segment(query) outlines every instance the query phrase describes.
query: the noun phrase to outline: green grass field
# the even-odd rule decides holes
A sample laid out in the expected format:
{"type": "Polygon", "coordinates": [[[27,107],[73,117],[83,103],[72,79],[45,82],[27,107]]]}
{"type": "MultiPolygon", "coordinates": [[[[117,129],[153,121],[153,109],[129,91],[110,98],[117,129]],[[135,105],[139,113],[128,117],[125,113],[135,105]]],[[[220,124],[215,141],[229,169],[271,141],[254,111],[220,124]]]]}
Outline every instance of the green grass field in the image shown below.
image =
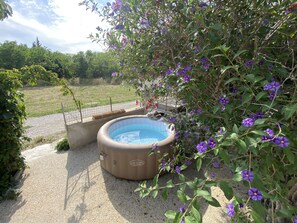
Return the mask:
{"type": "MultiPolygon", "coordinates": [[[[24,88],[23,92],[25,96],[25,102],[27,114],[28,117],[34,117],[41,116],[49,114],[58,113],[62,113],[61,106],[61,102],[64,102],[66,106],[64,107],[68,110],[72,108],[75,109],[74,103],[70,95],[64,96],[62,94],[60,86],[56,86],[52,87],[36,87],[24,88]]],[[[71,87],[75,95],[75,97],[83,103],[83,107],[89,107],[109,104],[110,96],[112,99],[112,103],[116,103],[125,102],[136,100],[137,96],[135,95],[134,90],[120,85],[98,85],[96,86],[75,86],[71,87]]]]}

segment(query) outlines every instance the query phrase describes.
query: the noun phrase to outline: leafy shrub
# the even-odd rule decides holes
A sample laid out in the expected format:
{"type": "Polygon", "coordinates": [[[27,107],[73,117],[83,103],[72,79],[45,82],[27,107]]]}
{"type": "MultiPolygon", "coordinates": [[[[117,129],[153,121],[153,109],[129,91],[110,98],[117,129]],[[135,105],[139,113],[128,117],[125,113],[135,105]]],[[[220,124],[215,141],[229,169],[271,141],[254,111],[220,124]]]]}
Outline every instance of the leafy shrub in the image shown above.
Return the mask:
{"type": "MultiPolygon", "coordinates": [[[[103,32],[110,50],[114,51],[119,58],[122,76],[134,85],[145,104],[154,106],[154,103],[146,103],[167,95],[171,96],[183,102],[186,111],[168,119],[175,124],[177,131],[176,136],[175,157],[167,162],[163,161],[159,169],[179,174],[180,182],[170,182],[165,186],[158,186],[158,175],[150,188],[144,183],[140,185],[139,190],[143,198],[151,193],[156,196],[161,187],[165,195],[171,187],[179,187],[177,195],[184,207],[180,211],[176,210],[166,212],[166,216],[174,222],[200,222],[199,203],[202,198],[212,206],[221,206],[208,191],[211,186],[219,186],[230,203],[225,208],[227,214],[236,222],[271,222],[279,217],[292,220],[297,213],[297,196],[291,196],[291,190],[297,182],[297,140],[296,136],[297,128],[297,63],[296,59],[297,39],[296,33],[297,21],[296,16],[297,4],[289,1],[256,0],[206,1],[149,1],[117,0],[98,11],[112,27],[105,30],[98,28],[102,33],[92,37],[100,37],[103,32]],[[228,166],[234,175],[233,179],[222,179],[210,176],[210,168],[217,160],[228,166]],[[205,175],[203,179],[186,179],[181,171],[187,168],[189,163],[194,161],[199,172],[203,163],[205,175]],[[233,182],[241,182],[246,192],[242,197],[235,194],[233,186],[233,182]],[[191,189],[193,193],[187,193],[185,188],[191,189]]],[[[99,7],[90,1],[83,1],[86,6],[95,10],[99,7]]]]}
{"type": "Polygon", "coordinates": [[[57,151],[65,151],[69,150],[70,147],[69,146],[68,140],[65,138],[63,139],[57,143],[56,147],[55,147],[57,151]]]}
{"type": "Polygon", "coordinates": [[[18,70],[17,69],[9,70],[0,69],[0,147],[0,197],[4,197],[5,193],[12,197],[10,193],[14,190],[8,189],[14,186],[13,176],[24,167],[24,160],[21,154],[22,144],[25,139],[23,124],[26,116],[24,100],[24,96],[20,90],[23,87],[22,82],[31,85],[36,85],[38,80],[42,79],[48,81],[50,81],[55,84],[60,82],[56,74],[45,70],[42,66],[36,65],[24,67],[18,70]]]}
{"type": "Polygon", "coordinates": [[[23,158],[21,156],[22,141],[24,137],[23,123],[26,116],[25,109],[24,100],[24,96],[19,90],[22,86],[20,78],[20,73],[16,70],[8,71],[0,69],[0,115],[1,130],[0,139],[0,198],[3,197],[8,189],[13,186],[12,180],[15,173],[20,170],[25,166],[23,158]]]}

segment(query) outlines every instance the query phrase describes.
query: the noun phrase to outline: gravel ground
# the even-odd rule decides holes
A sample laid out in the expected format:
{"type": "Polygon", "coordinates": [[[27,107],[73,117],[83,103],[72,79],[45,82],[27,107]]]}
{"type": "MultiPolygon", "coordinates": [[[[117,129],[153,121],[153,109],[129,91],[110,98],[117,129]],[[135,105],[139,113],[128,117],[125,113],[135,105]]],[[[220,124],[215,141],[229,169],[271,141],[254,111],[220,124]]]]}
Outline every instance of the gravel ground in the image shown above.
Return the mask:
{"type": "MultiPolygon", "coordinates": [[[[26,133],[25,133],[28,137],[32,138],[40,136],[48,136],[63,132],[65,132],[65,128],[63,115],[64,114],[60,113],[58,114],[54,114],[38,117],[28,118],[25,123],[26,133]]],[[[105,112],[110,111],[110,106],[108,105],[106,106],[101,106],[92,108],[82,109],[82,113],[86,114],[84,115],[91,114],[96,114],[96,111],[105,112]]],[[[125,102],[127,103],[122,103],[114,104],[113,106],[113,110],[121,109],[125,109],[135,107],[135,102],[125,102]]]]}
{"type": "MultiPolygon", "coordinates": [[[[21,194],[16,201],[11,200],[0,203],[0,222],[3,223],[65,223],[135,223],[159,223],[167,221],[164,214],[168,209],[178,211],[181,204],[175,195],[175,191],[170,192],[167,201],[163,201],[160,195],[155,199],[148,197],[144,199],[139,199],[139,194],[134,192],[140,182],[117,179],[101,168],[96,144],[94,143],[78,150],[71,150],[67,152],[59,153],[53,150],[53,146],[47,144],[22,152],[29,167],[25,170],[24,177],[20,185],[21,194]]],[[[220,202],[223,208],[215,208],[201,203],[201,211],[204,223],[219,223],[231,221],[224,213],[227,201],[223,197],[222,191],[216,187],[211,187],[211,194],[220,202]]],[[[189,168],[183,172],[187,177],[199,176],[203,174],[203,169],[198,175],[194,166],[189,168]]],[[[171,178],[175,183],[177,175],[166,174],[160,178],[159,183],[164,185],[171,178]]],[[[231,172],[223,169],[215,169],[217,176],[226,177],[226,173],[231,172]]]]}

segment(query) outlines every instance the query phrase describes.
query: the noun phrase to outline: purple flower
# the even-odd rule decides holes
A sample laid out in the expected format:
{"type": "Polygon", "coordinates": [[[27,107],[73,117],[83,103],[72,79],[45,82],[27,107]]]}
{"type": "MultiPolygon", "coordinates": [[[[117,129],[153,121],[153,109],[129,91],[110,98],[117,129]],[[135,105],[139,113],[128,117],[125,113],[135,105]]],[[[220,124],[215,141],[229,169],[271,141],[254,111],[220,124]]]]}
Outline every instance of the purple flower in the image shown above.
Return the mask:
{"type": "Polygon", "coordinates": [[[179,69],[177,73],[177,76],[185,75],[186,73],[187,72],[183,69],[179,69]]]}
{"type": "Polygon", "coordinates": [[[183,78],[184,82],[187,83],[190,81],[191,77],[189,75],[185,75],[183,78]]]}
{"type": "Polygon", "coordinates": [[[269,94],[269,100],[271,100],[272,101],[276,96],[277,95],[276,92],[272,91],[270,91],[269,94]]]}
{"type": "Polygon", "coordinates": [[[212,138],[210,139],[209,139],[207,144],[208,144],[209,147],[213,149],[216,145],[216,141],[212,138]]]}
{"type": "Polygon", "coordinates": [[[265,136],[265,135],[261,137],[261,140],[265,142],[268,142],[272,140],[272,137],[268,136],[265,136]]]}
{"type": "Polygon", "coordinates": [[[207,3],[203,2],[199,3],[198,5],[200,8],[207,7],[207,3]]]}
{"type": "Polygon", "coordinates": [[[251,67],[256,63],[252,60],[249,60],[247,61],[243,64],[247,67],[251,67]]]}
{"type": "Polygon", "coordinates": [[[273,143],[283,148],[286,147],[290,146],[289,145],[289,142],[287,138],[283,136],[279,136],[273,139],[273,143]]]}
{"type": "Polygon", "coordinates": [[[280,87],[280,83],[278,82],[272,81],[274,82],[268,83],[264,86],[264,90],[273,91],[274,92],[278,91],[280,87]]]}
{"type": "Polygon", "coordinates": [[[227,108],[224,106],[223,106],[221,107],[221,111],[223,111],[227,108]]]}
{"type": "Polygon", "coordinates": [[[152,151],[159,150],[160,149],[158,145],[157,144],[153,145],[152,150],[152,151]]]}
{"type": "Polygon", "coordinates": [[[111,8],[115,11],[119,10],[122,6],[122,0],[116,0],[116,1],[112,3],[111,8]]]}
{"type": "Polygon", "coordinates": [[[231,88],[231,93],[236,94],[238,91],[238,89],[234,87],[231,88]]]}
{"type": "Polygon", "coordinates": [[[210,64],[204,64],[203,67],[207,72],[208,68],[209,70],[210,64]]]}
{"type": "Polygon", "coordinates": [[[227,205],[227,212],[228,216],[233,217],[235,213],[234,207],[235,206],[231,203],[227,205]]]}
{"type": "Polygon", "coordinates": [[[179,210],[181,214],[185,212],[185,207],[187,206],[183,205],[179,208],[179,210]]]}
{"type": "Polygon", "coordinates": [[[244,169],[246,170],[242,170],[241,175],[243,179],[249,182],[253,181],[254,177],[252,172],[248,170],[244,169]]]}
{"type": "Polygon", "coordinates": [[[118,76],[117,75],[117,72],[113,72],[111,76],[114,77],[118,76]]]}
{"type": "Polygon", "coordinates": [[[243,120],[242,123],[245,127],[250,127],[254,124],[254,120],[251,118],[247,118],[243,120]]]}
{"type": "Polygon", "coordinates": [[[207,144],[204,142],[200,142],[196,147],[197,151],[200,153],[204,153],[207,149],[207,144]]]}
{"type": "Polygon", "coordinates": [[[201,59],[201,64],[205,64],[208,63],[209,59],[208,61],[208,58],[204,57],[201,59]]]}
{"type": "Polygon", "coordinates": [[[142,18],[140,21],[140,24],[146,28],[146,29],[149,28],[150,24],[149,20],[147,19],[142,18]]]}
{"type": "Polygon", "coordinates": [[[199,44],[198,44],[195,49],[194,52],[196,55],[201,49],[201,48],[199,44]]]}
{"type": "Polygon", "coordinates": [[[267,66],[267,69],[271,71],[271,69],[272,71],[274,66],[271,64],[267,66]]]}
{"type": "Polygon", "coordinates": [[[258,119],[264,118],[264,114],[261,112],[257,112],[255,113],[250,115],[250,118],[254,120],[254,121],[258,119]]]}
{"type": "Polygon", "coordinates": [[[215,174],[216,173],[212,172],[210,174],[211,179],[214,179],[215,178],[215,174]]]}
{"type": "Polygon", "coordinates": [[[229,104],[229,99],[227,97],[221,96],[219,99],[219,100],[222,105],[226,105],[229,104]]]}
{"type": "Polygon", "coordinates": [[[198,116],[199,115],[202,114],[202,108],[198,108],[197,111],[198,116]]]}
{"type": "Polygon", "coordinates": [[[193,163],[189,160],[186,160],[185,163],[187,166],[191,165],[193,163]]]}
{"type": "Polygon", "coordinates": [[[182,172],[181,171],[180,165],[179,167],[178,164],[175,168],[175,172],[178,173],[182,172]]]}
{"type": "Polygon", "coordinates": [[[211,130],[210,129],[210,127],[208,126],[204,126],[204,130],[207,131],[211,130]]]}
{"type": "Polygon", "coordinates": [[[178,140],[179,136],[179,132],[177,131],[176,130],[174,137],[175,140],[178,140]]]}
{"type": "Polygon", "coordinates": [[[297,214],[294,218],[294,223],[297,223],[297,214]]]}
{"type": "Polygon", "coordinates": [[[169,69],[164,73],[167,75],[169,75],[173,73],[175,71],[173,70],[175,69],[171,68],[169,69]]]}
{"type": "Polygon", "coordinates": [[[189,65],[188,65],[184,67],[184,70],[187,71],[191,71],[192,69],[193,68],[189,65]]]}
{"type": "Polygon", "coordinates": [[[124,25],[123,24],[120,24],[116,25],[115,29],[118,30],[123,30],[124,29],[124,25]]]}
{"type": "Polygon", "coordinates": [[[262,193],[256,188],[252,188],[248,190],[248,194],[252,200],[257,200],[255,201],[259,200],[262,200],[263,196],[262,198],[262,193]]]}
{"type": "Polygon", "coordinates": [[[192,116],[195,114],[195,110],[193,109],[188,113],[192,116]]]}
{"type": "Polygon", "coordinates": [[[220,163],[218,161],[214,161],[213,164],[214,169],[215,168],[219,168],[220,167],[220,163]]]}
{"type": "Polygon", "coordinates": [[[244,204],[240,203],[239,206],[239,208],[243,208],[244,206],[244,204]]]}
{"type": "Polygon", "coordinates": [[[172,124],[176,123],[177,120],[176,117],[170,117],[168,121],[171,123],[174,123],[172,124]]]}
{"type": "Polygon", "coordinates": [[[218,136],[222,135],[223,129],[221,126],[220,128],[216,134],[216,136],[218,136]]]}
{"type": "Polygon", "coordinates": [[[161,170],[164,170],[166,167],[165,161],[163,159],[161,162],[161,170]]]}
{"type": "Polygon", "coordinates": [[[263,65],[265,62],[262,58],[258,63],[259,66],[263,65]]]}
{"type": "Polygon", "coordinates": [[[274,131],[273,130],[268,128],[269,129],[267,129],[263,131],[269,135],[269,136],[273,137],[274,135],[274,131]]]}

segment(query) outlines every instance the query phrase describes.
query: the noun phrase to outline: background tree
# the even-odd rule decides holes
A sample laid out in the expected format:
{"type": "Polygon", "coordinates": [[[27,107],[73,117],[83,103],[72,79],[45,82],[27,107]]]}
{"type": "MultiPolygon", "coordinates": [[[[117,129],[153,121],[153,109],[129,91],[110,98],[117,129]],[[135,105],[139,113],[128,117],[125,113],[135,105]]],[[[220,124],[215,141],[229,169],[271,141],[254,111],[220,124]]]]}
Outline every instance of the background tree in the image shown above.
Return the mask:
{"type": "Polygon", "coordinates": [[[12,13],[12,9],[4,0],[0,0],[0,20],[2,20],[8,17],[9,16],[11,16],[13,12],[12,13]]]}

